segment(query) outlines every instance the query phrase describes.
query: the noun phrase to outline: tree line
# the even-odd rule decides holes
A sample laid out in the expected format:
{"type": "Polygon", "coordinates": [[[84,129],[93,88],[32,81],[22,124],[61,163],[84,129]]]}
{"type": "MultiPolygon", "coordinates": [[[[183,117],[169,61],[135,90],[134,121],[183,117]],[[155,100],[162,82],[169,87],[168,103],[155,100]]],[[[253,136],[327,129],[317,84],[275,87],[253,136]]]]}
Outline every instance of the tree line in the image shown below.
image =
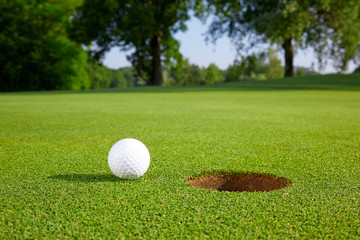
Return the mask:
{"type": "MultiPolygon", "coordinates": [[[[259,80],[264,80],[280,78],[284,77],[284,67],[272,48],[269,48],[267,52],[254,53],[235,60],[227,69],[223,70],[219,69],[215,64],[210,64],[206,67],[202,67],[192,63],[188,59],[184,59],[181,68],[173,68],[169,65],[165,65],[162,69],[163,81],[163,85],[168,86],[190,86],[214,84],[228,82],[233,82],[259,80]]],[[[89,74],[91,82],[91,89],[106,88],[143,86],[148,84],[136,74],[136,70],[132,67],[128,67],[117,70],[111,70],[95,62],[90,62],[87,70],[89,74]]],[[[313,69],[298,67],[295,70],[295,75],[297,76],[318,74],[313,69]]]]}
{"type": "Polygon", "coordinates": [[[147,85],[156,85],[171,84],[175,85],[200,84],[247,79],[273,78],[273,76],[293,76],[297,73],[293,63],[296,48],[312,47],[316,52],[321,65],[326,64],[327,59],[333,59],[336,67],[340,70],[345,70],[349,60],[358,60],[360,47],[360,1],[312,0],[307,1],[293,0],[243,0],[205,0],[131,0],[127,1],[111,0],[2,0],[0,6],[0,91],[56,89],[84,89],[104,87],[129,86],[142,82],[147,85]],[[253,48],[258,44],[266,43],[282,48],[286,66],[282,68],[273,53],[268,52],[266,57],[254,54],[241,57],[224,73],[213,64],[204,69],[191,64],[183,58],[179,51],[180,43],[172,36],[179,31],[186,31],[186,23],[190,18],[190,11],[204,21],[210,16],[214,16],[206,37],[214,42],[223,35],[229,36],[240,53],[253,48]],[[105,53],[115,46],[119,47],[123,50],[133,50],[127,57],[133,67],[131,71],[136,76],[136,80],[124,77],[123,71],[107,71],[96,63],[101,61],[105,53]]]}

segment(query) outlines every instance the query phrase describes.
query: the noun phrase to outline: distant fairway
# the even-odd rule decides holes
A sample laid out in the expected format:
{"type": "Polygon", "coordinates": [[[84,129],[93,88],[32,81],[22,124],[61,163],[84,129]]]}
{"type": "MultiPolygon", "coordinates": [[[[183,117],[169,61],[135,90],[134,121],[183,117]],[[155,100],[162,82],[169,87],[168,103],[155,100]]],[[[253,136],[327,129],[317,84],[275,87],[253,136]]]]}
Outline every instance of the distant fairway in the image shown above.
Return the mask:
{"type": "Polygon", "coordinates": [[[132,239],[136,238],[159,239],[205,239],[304,238],[359,239],[360,232],[360,75],[331,75],[256,82],[235,83],[201,87],[158,87],[79,92],[53,92],[0,94],[0,239],[26,238],[37,239],[75,238],[82,239],[132,239]],[[289,187],[269,192],[218,192],[188,186],[185,181],[204,172],[222,171],[265,173],[290,179],[293,184],[289,187]],[[145,176],[135,181],[122,181],[113,176],[107,164],[107,155],[114,142],[127,137],[137,138],[147,146],[151,155],[151,165],[145,176]]]}

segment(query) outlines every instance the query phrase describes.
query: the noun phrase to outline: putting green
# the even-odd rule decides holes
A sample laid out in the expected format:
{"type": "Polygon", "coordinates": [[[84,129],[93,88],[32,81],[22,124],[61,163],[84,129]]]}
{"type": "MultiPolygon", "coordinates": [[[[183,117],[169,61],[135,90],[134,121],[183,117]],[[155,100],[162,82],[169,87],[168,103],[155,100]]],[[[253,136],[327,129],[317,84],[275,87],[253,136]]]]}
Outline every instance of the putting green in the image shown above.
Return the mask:
{"type": "Polygon", "coordinates": [[[360,90],[278,90],[273,88],[257,90],[231,84],[218,87],[194,88],[154,88],[116,92],[57,92],[0,94],[0,238],[46,238],[115,239],[130,238],[167,239],[176,238],[211,239],[298,238],[311,239],[316,238],[357,239],[360,235],[360,90]],[[204,172],[222,170],[263,173],[284,177],[292,181],[289,187],[267,192],[220,192],[191,187],[186,183],[189,177],[198,176],[204,172]],[[111,147],[116,141],[129,137],[139,139],[149,148],[152,163],[143,178],[133,181],[123,181],[113,176],[107,164],[107,155],[111,147]]]}

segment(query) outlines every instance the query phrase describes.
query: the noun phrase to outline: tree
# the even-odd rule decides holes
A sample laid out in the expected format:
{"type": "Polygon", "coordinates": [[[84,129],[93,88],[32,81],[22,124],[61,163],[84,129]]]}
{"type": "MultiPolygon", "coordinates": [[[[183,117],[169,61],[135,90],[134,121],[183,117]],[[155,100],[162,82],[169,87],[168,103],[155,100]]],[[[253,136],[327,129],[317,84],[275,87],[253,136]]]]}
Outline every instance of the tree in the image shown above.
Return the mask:
{"type": "Polygon", "coordinates": [[[234,82],[246,80],[243,78],[245,71],[246,67],[246,63],[244,61],[238,62],[240,61],[235,60],[233,64],[229,66],[227,70],[226,69],[226,74],[225,81],[228,82],[234,82]]]}
{"type": "Polygon", "coordinates": [[[360,54],[360,1],[354,0],[343,1],[333,0],[319,0],[314,2],[316,3],[316,8],[312,9],[315,24],[306,33],[306,43],[314,48],[318,54],[319,60],[321,65],[325,65],[328,61],[322,59],[331,59],[334,61],[334,65],[340,70],[345,71],[350,60],[358,61],[360,54]]]}
{"type": "Polygon", "coordinates": [[[281,65],[281,61],[277,57],[276,53],[274,49],[270,47],[267,52],[254,53],[245,57],[244,56],[239,60],[235,60],[233,64],[227,69],[226,74],[226,81],[231,82],[249,80],[255,79],[256,80],[261,80],[279,78],[283,77],[283,68],[281,65]]]}
{"type": "Polygon", "coordinates": [[[222,82],[225,80],[223,72],[214,64],[210,64],[205,70],[205,82],[206,84],[210,84],[222,82]]]}
{"type": "Polygon", "coordinates": [[[360,1],[313,0],[309,1],[291,0],[249,0],[241,1],[233,0],[229,1],[219,0],[208,0],[210,10],[214,12],[216,17],[214,21],[211,25],[209,31],[214,40],[226,33],[237,43],[240,49],[244,48],[246,41],[249,41],[251,47],[258,43],[270,42],[281,45],[284,51],[285,63],[285,76],[294,76],[294,70],[293,62],[294,54],[294,44],[300,47],[304,47],[312,46],[318,55],[319,61],[324,57],[331,57],[342,63],[336,65],[340,68],[345,69],[348,61],[357,57],[359,52],[360,26],[360,1]]]}
{"type": "Polygon", "coordinates": [[[189,63],[188,59],[185,59],[182,64],[181,68],[177,69],[172,69],[169,74],[170,81],[173,85],[182,86],[191,86],[205,84],[206,77],[205,74],[204,70],[199,67],[199,66],[192,64],[189,63]]]}
{"type": "Polygon", "coordinates": [[[82,89],[89,88],[90,84],[85,71],[87,56],[79,44],[71,41],[66,37],[65,27],[70,21],[70,17],[79,1],[63,0],[1,0],[0,6],[0,91],[39,90],[64,89],[82,89]]]}
{"type": "Polygon", "coordinates": [[[133,73],[132,68],[124,68],[116,70],[109,69],[95,61],[88,61],[88,64],[86,68],[87,73],[91,82],[90,89],[111,88],[123,88],[130,87],[134,86],[135,78],[133,73]]]}
{"type": "Polygon", "coordinates": [[[132,87],[136,84],[137,78],[135,75],[132,67],[127,67],[116,70],[112,70],[113,75],[112,80],[110,86],[110,88],[121,88],[132,87]]]}
{"type": "Polygon", "coordinates": [[[269,47],[267,55],[268,59],[268,64],[265,65],[265,73],[266,79],[273,79],[280,78],[284,77],[284,70],[282,66],[281,65],[281,61],[277,56],[276,52],[273,48],[269,47]]]}
{"type": "Polygon", "coordinates": [[[72,38],[84,44],[89,45],[94,42],[96,46],[92,51],[92,56],[97,59],[101,58],[103,54],[114,46],[119,46],[123,50],[127,50],[134,49],[134,52],[127,57],[132,63],[136,70],[138,75],[149,85],[160,85],[163,83],[162,66],[162,62],[166,62],[174,66],[181,65],[182,57],[179,51],[179,43],[172,36],[175,32],[186,30],[185,21],[189,20],[188,10],[191,6],[192,1],[168,0],[131,0],[127,1],[107,0],[85,0],[84,4],[78,9],[72,21],[73,25],[70,31],[72,38]]]}

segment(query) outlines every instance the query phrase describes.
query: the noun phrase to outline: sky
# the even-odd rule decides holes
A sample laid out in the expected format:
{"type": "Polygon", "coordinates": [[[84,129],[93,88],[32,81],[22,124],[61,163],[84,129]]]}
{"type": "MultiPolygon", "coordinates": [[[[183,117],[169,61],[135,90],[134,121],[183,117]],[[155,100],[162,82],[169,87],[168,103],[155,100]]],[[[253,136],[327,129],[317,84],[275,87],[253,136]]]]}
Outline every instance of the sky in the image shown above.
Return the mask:
{"type": "MultiPolygon", "coordinates": [[[[228,66],[232,64],[236,57],[236,51],[229,38],[225,36],[218,40],[215,45],[212,43],[206,43],[205,38],[205,34],[211,21],[208,21],[204,25],[199,19],[192,17],[187,24],[188,30],[184,32],[179,32],[174,35],[174,38],[180,41],[180,51],[184,58],[189,59],[190,63],[198,65],[202,67],[207,67],[209,64],[214,63],[221,69],[225,70],[228,66]]],[[[126,56],[128,53],[119,51],[119,48],[112,48],[104,57],[103,64],[112,69],[118,69],[118,68],[131,66],[130,62],[127,61],[126,56]]],[[[313,63],[316,71],[319,71],[317,60],[314,53],[310,48],[305,50],[298,50],[295,55],[294,62],[294,66],[311,67],[313,63]]],[[[321,73],[332,73],[336,72],[330,62],[321,73]]],[[[351,62],[347,72],[351,72],[357,67],[351,62]]],[[[282,61],[284,63],[283,53],[279,51],[278,56],[282,61]]]]}

